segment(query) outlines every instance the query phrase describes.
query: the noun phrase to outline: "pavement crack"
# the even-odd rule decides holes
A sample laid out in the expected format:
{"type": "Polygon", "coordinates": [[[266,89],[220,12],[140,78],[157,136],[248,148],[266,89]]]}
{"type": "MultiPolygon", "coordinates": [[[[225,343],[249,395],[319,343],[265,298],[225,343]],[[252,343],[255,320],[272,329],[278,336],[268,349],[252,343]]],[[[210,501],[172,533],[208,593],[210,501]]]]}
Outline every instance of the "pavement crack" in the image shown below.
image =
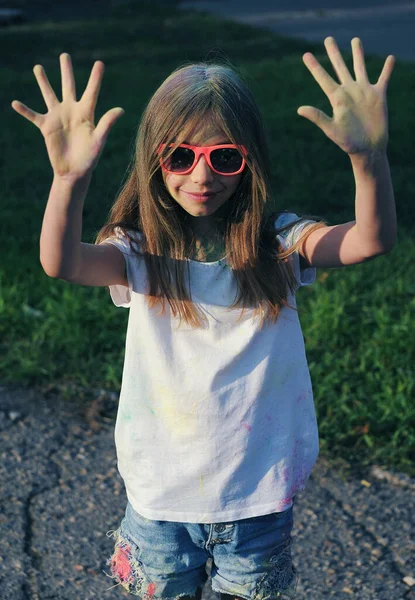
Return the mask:
{"type": "MultiPolygon", "coordinates": [[[[390,546],[390,540],[379,535],[376,530],[376,522],[372,526],[365,521],[358,518],[350,505],[345,501],[335,492],[327,486],[320,479],[319,485],[328,495],[343,513],[349,517],[354,525],[360,528],[372,541],[375,547],[370,553],[376,557],[378,562],[385,560],[389,556],[392,564],[398,574],[402,576],[407,573],[407,568],[402,562],[400,558],[390,546]]],[[[336,544],[339,545],[339,543],[336,539],[336,544]]]]}
{"type": "Polygon", "coordinates": [[[39,600],[39,596],[37,592],[37,582],[36,573],[42,572],[42,559],[38,552],[33,548],[33,540],[34,534],[33,532],[35,519],[32,515],[34,511],[32,506],[33,500],[55,488],[59,487],[60,475],[60,469],[57,463],[53,460],[53,456],[58,451],[54,449],[47,454],[47,458],[49,461],[49,468],[51,472],[51,478],[55,479],[55,484],[46,486],[39,487],[35,484],[32,490],[26,498],[23,506],[24,518],[24,523],[23,530],[24,534],[23,545],[23,551],[29,559],[29,565],[27,573],[27,579],[22,588],[27,600],[39,600]]]}

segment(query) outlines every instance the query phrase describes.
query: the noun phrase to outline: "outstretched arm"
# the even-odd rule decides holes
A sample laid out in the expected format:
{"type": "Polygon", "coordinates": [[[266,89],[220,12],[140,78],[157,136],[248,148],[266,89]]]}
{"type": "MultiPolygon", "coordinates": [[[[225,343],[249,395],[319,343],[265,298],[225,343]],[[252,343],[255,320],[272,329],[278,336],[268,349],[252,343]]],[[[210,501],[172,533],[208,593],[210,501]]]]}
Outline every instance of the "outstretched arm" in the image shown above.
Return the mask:
{"type": "Polygon", "coordinates": [[[314,123],[350,157],[356,185],[355,212],[356,221],[330,227],[323,227],[310,234],[305,240],[301,252],[308,264],[318,267],[333,267],[359,263],[372,257],[390,251],[395,244],[397,228],[394,195],[386,151],[388,139],[388,122],[386,96],[387,87],[394,67],[394,57],[389,55],[376,84],[371,84],[367,77],[362,44],[359,38],[352,39],[353,64],[356,79],[352,78],[333,37],[325,38],[326,51],[341,83],[334,80],[310,52],[303,56],[304,63],[327,96],[333,109],[333,118],[328,117],[322,110],[309,106],[300,106],[296,112],[314,123]]]}

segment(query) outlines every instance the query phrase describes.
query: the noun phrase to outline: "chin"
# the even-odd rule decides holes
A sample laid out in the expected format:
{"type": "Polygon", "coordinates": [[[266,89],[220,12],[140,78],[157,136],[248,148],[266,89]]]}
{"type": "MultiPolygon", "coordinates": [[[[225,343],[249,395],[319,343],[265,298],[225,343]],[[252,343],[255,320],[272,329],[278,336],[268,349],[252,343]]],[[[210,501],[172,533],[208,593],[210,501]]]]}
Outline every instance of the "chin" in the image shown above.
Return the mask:
{"type": "Polygon", "coordinates": [[[220,206],[201,203],[193,206],[186,207],[182,205],[182,207],[186,212],[195,216],[202,215],[208,215],[212,214],[220,209],[222,205],[220,206]]]}
{"type": "Polygon", "coordinates": [[[209,216],[213,214],[218,210],[216,209],[210,209],[203,207],[202,206],[199,210],[195,210],[191,212],[189,211],[185,211],[189,214],[195,217],[200,217],[209,216]]]}

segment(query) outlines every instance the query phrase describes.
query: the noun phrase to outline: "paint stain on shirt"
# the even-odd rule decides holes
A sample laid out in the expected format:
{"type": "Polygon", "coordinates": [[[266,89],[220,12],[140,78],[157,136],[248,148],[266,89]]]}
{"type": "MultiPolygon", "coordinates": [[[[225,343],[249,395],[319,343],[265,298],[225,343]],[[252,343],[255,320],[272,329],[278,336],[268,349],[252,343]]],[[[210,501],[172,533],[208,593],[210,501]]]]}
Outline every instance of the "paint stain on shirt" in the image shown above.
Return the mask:
{"type": "Polygon", "coordinates": [[[178,438],[194,436],[198,424],[197,407],[197,402],[194,402],[184,413],[182,410],[170,388],[158,385],[155,390],[157,395],[159,408],[159,417],[163,419],[173,436],[178,438]]]}

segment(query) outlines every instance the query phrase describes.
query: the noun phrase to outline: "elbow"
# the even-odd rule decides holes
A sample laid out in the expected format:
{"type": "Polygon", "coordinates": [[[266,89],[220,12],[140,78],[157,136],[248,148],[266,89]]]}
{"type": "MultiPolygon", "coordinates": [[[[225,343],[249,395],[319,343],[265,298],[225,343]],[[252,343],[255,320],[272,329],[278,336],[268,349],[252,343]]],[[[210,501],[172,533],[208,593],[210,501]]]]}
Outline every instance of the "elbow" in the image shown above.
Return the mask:
{"type": "Polygon", "coordinates": [[[366,255],[367,259],[375,258],[375,257],[387,254],[392,251],[396,244],[396,239],[392,242],[387,244],[378,245],[376,248],[372,248],[366,255]]]}
{"type": "Polygon", "coordinates": [[[42,268],[45,274],[49,277],[55,278],[55,274],[53,270],[54,269],[51,269],[47,262],[43,260],[42,255],[42,253],[40,253],[39,260],[42,268]]]}
{"type": "Polygon", "coordinates": [[[58,278],[58,274],[55,273],[55,272],[44,265],[43,265],[41,261],[40,261],[44,272],[48,277],[53,278],[58,278]]]}
{"type": "Polygon", "coordinates": [[[383,244],[384,248],[382,254],[386,254],[392,251],[396,244],[397,240],[397,232],[395,227],[395,231],[390,235],[388,240],[383,244]]]}
{"type": "Polygon", "coordinates": [[[60,272],[55,269],[54,269],[49,266],[45,265],[40,261],[42,267],[44,272],[47,276],[51,278],[56,279],[66,280],[66,277],[60,272]]]}
{"type": "Polygon", "coordinates": [[[392,251],[394,248],[396,244],[396,240],[394,240],[394,241],[384,246],[383,251],[382,250],[381,254],[386,254],[392,251]]]}

